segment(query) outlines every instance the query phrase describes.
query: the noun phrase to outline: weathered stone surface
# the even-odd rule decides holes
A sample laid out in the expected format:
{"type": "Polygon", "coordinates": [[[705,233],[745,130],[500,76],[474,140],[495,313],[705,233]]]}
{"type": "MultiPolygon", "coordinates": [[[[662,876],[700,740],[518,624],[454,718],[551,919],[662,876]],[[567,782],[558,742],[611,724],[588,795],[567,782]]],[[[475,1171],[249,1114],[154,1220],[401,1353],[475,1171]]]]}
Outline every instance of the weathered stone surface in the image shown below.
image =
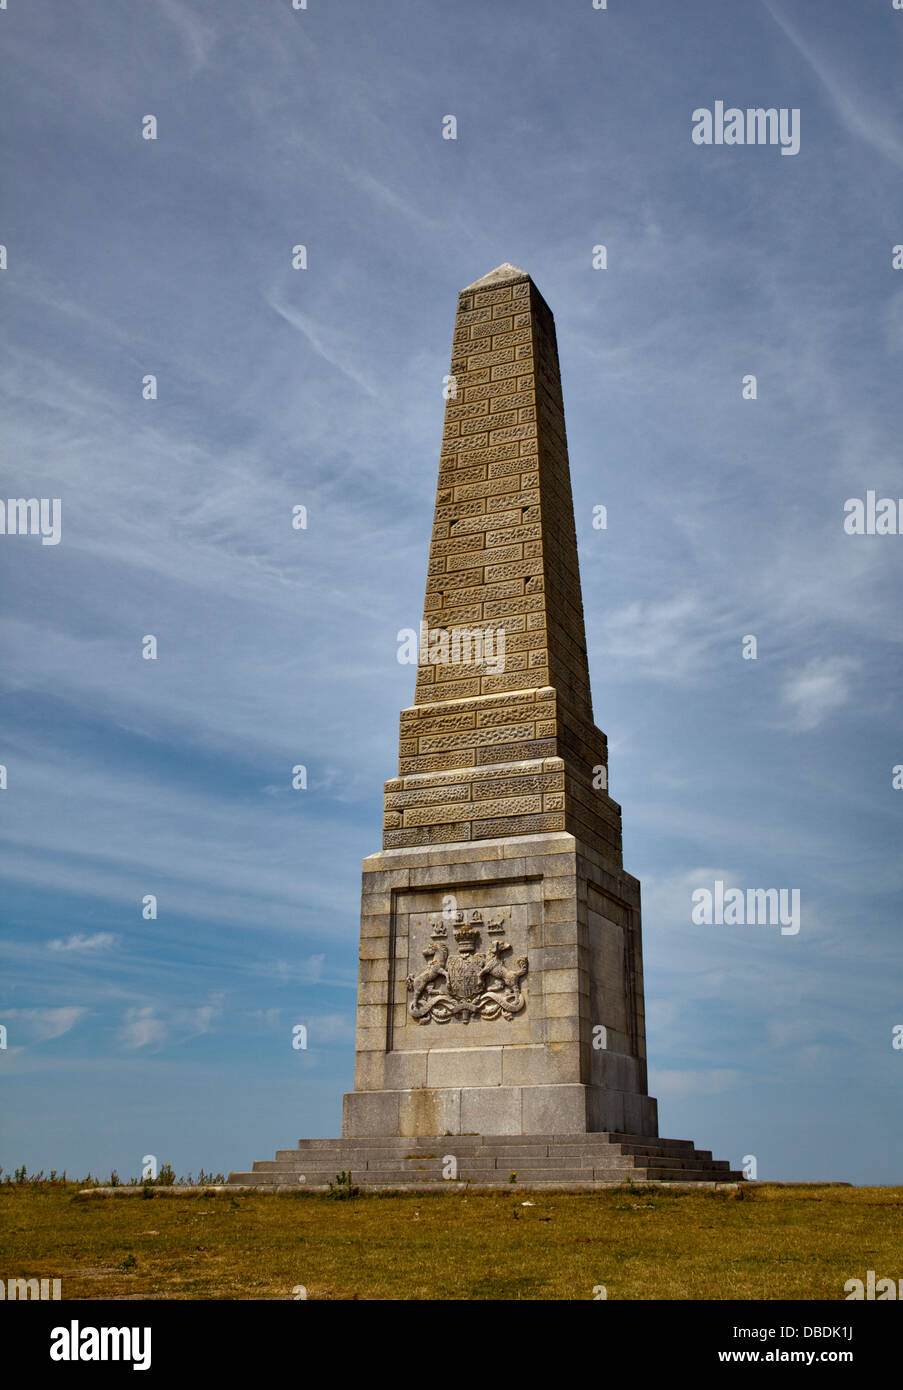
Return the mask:
{"type": "Polygon", "coordinates": [[[669,1182],[688,1187],[701,1185],[735,1191],[743,1175],[687,1142],[652,1139],[637,1132],[573,1133],[525,1136],[522,1131],[523,1099],[519,1087],[459,1089],[452,1110],[460,1120],[461,1133],[388,1137],[381,1135],[301,1140],[294,1149],[277,1150],[276,1159],[255,1163],[252,1172],[230,1174],[229,1187],[261,1191],[327,1190],[338,1171],[350,1171],[353,1182],[377,1191],[399,1187],[417,1191],[510,1190],[512,1172],[519,1190],[587,1190],[616,1183],[669,1182]]]}
{"type": "Polygon", "coordinates": [[[657,1103],[647,1095],[639,883],[622,869],[620,808],[607,794],[607,741],[593,721],[560,380],[553,317],[527,274],[505,263],[460,295],[450,363],[458,393],[447,400],[424,609],[426,631],[412,706],[400,712],[399,773],[385,783],[383,850],[363,862],[355,1090],[345,1097],[342,1141],[311,1140],[232,1180],[276,1188],[331,1180],[341,1168],[373,1186],[441,1184],[444,1158],[457,1155],[462,1180],[499,1186],[514,1168],[540,1185],[581,1186],[633,1179],[708,1181],[729,1174],[691,1146],[657,1139],[657,1103]],[[446,632],[451,659],[443,661],[435,633],[446,632]]]}

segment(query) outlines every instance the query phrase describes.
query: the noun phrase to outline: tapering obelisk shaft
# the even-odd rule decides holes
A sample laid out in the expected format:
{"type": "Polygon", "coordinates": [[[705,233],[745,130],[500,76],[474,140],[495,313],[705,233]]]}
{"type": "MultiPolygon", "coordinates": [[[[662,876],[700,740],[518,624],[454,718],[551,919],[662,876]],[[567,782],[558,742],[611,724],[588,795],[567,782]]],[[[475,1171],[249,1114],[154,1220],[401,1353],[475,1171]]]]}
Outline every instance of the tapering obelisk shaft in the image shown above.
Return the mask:
{"type": "Polygon", "coordinates": [[[551,313],[529,276],[506,264],[459,295],[426,592],[415,704],[401,715],[399,777],[386,785],[385,849],[563,830],[597,836],[617,864],[621,862],[619,807],[603,792],[608,762],[605,736],[593,725],[575,530],[555,329],[551,313]]]}

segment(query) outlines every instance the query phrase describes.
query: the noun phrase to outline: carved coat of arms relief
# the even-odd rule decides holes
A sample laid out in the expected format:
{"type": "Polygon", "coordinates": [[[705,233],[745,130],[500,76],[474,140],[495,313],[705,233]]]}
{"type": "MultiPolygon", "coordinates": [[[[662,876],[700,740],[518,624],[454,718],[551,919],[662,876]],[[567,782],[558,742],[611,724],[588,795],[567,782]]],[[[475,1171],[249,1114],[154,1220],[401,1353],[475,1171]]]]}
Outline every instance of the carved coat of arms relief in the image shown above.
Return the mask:
{"type": "Polygon", "coordinates": [[[485,921],[478,909],[469,914],[459,910],[450,915],[438,914],[429,920],[433,928],[429,944],[422,953],[427,963],[426,968],[407,977],[410,1015],[420,1023],[446,1023],[452,1020],[468,1023],[475,1016],[490,1020],[502,1017],[509,1021],[525,1008],[526,1000],[519,984],[528,971],[527,957],[519,957],[510,967],[503,959],[513,948],[504,938],[505,912],[500,912],[485,921]],[[457,951],[451,955],[447,937],[450,924],[457,951]],[[476,951],[484,931],[490,939],[486,950],[476,951]]]}

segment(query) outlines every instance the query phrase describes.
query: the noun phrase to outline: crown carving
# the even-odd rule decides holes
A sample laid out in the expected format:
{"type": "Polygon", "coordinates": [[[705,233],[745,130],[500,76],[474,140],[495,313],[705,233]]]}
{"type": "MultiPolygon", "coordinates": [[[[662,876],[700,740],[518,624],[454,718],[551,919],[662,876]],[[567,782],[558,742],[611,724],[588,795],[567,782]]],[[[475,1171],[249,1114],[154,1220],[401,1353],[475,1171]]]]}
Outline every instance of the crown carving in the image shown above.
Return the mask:
{"type": "Polygon", "coordinates": [[[472,954],[478,942],[480,933],[473,924],[463,923],[455,927],[454,937],[462,954],[472,954]]]}

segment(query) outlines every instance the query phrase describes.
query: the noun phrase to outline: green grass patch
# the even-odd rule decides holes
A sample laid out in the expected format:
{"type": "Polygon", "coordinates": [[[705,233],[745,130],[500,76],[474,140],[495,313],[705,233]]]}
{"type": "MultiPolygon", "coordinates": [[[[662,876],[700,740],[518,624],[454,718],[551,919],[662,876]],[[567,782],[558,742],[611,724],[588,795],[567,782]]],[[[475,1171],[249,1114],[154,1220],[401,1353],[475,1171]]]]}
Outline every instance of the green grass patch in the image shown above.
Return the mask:
{"type": "Polygon", "coordinates": [[[497,1193],[363,1194],[341,1202],[322,1194],[204,1194],[173,1197],[150,1189],[148,1197],[79,1196],[75,1184],[0,1184],[0,1219],[6,1234],[2,1277],[60,1277],[64,1299],[292,1299],[299,1285],[314,1299],[592,1300],[596,1286],[605,1285],[609,1300],[844,1299],[844,1282],[874,1268],[880,1277],[903,1277],[899,1234],[903,1209],[903,1188],[741,1187],[737,1192],[700,1192],[616,1187],[592,1193],[497,1193]]]}

